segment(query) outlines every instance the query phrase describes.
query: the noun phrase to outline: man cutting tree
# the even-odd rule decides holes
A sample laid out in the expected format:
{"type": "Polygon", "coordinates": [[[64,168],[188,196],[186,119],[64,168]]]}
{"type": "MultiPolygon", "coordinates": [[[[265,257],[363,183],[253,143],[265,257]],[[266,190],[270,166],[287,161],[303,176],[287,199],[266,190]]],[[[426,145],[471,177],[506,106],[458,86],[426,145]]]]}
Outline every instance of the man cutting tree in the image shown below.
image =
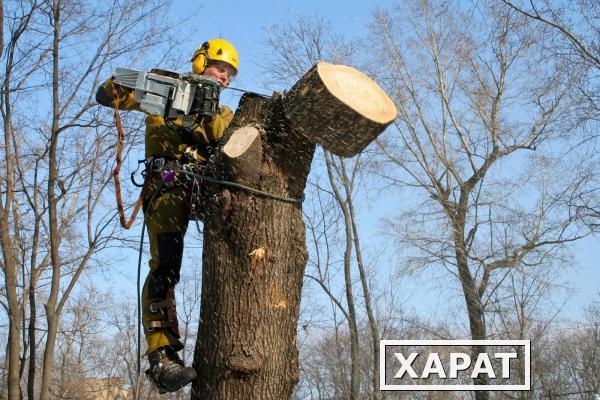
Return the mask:
{"type": "MultiPolygon", "coordinates": [[[[163,171],[181,169],[187,164],[204,165],[208,159],[210,149],[216,144],[234,116],[230,108],[221,105],[214,117],[192,113],[171,118],[151,114],[141,108],[133,89],[116,84],[112,77],[97,90],[96,99],[102,105],[128,111],[133,110],[148,113],[146,118],[145,151],[147,169],[143,194],[145,218],[150,244],[150,270],[147,276],[142,293],[142,319],[148,346],[148,356],[150,368],[145,372],[162,393],[176,391],[196,378],[196,371],[191,367],[185,367],[177,352],[183,349],[178,326],[175,297],[175,286],[179,281],[185,235],[190,218],[190,185],[183,182],[164,186],[163,171]]],[[[221,87],[226,87],[237,74],[239,65],[237,50],[224,39],[211,39],[200,46],[194,53],[191,61],[193,72],[216,80],[221,87]]]]}

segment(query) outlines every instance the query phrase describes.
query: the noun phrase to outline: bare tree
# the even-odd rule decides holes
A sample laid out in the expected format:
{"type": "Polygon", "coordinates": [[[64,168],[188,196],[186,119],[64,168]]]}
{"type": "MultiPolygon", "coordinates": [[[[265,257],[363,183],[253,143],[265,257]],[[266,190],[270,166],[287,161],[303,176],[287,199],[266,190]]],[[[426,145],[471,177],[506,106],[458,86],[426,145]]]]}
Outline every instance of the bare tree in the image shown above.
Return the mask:
{"type": "Polygon", "coordinates": [[[358,320],[355,309],[352,286],[351,263],[352,252],[354,252],[357,267],[359,274],[362,292],[371,335],[370,339],[372,351],[372,376],[370,398],[380,398],[379,383],[379,342],[380,338],[378,324],[374,313],[371,293],[366,272],[366,267],[363,259],[361,241],[358,231],[358,225],[354,202],[355,189],[362,165],[360,155],[353,161],[352,170],[348,172],[345,160],[325,152],[325,162],[330,185],[343,216],[346,244],[344,254],[344,271],[346,295],[348,307],[348,319],[350,327],[351,349],[351,364],[353,368],[352,379],[352,393],[357,397],[360,392],[360,354],[358,320]]]}
{"type": "Polygon", "coordinates": [[[348,63],[357,49],[356,45],[339,35],[333,33],[331,23],[319,15],[299,16],[296,21],[287,25],[275,25],[267,28],[265,44],[270,50],[269,56],[265,58],[266,64],[262,66],[268,75],[270,85],[275,83],[288,87],[294,84],[318,60],[328,61],[334,63],[348,63]]]}
{"type": "MultiPolygon", "coordinates": [[[[527,19],[512,9],[489,3],[478,3],[471,10],[438,1],[414,1],[392,11],[377,11],[373,17],[372,32],[374,40],[379,44],[381,79],[394,96],[399,112],[395,134],[380,142],[382,176],[406,189],[421,194],[422,203],[392,224],[402,241],[413,246],[408,259],[412,267],[441,266],[459,280],[465,301],[472,339],[486,339],[486,306],[510,270],[561,261],[565,245],[590,233],[577,224],[578,220],[568,205],[571,193],[585,175],[575,167],[569,176],[555,175],[573,160],[561,159],[559,147],[565,132],[573,132],[571,98],[573,90],[570,74],[560,62],[548,58],[543,45],[543,39],[527,19]]],[[[487,398],[487,393],[478,391],[477,398],[487,398]]]]}
{"type": "Polygon", "coordinates": [[[600,5],[594,1],[551,1],[545,0],[538,2],[501,0],[508,6],[552,32],[553,36],[549,35],[548,50],[571,66],[573,74],[579,74],[580,78],[576,81],[582,101],[577,104],[581,107],[581,119],[590,119],[598,121],[600,117],[600,104],[598,74],[600,70],[600,46],[597,41],[600,31],[600,5]]]}
{"type": "MultiPolygon", "coordinates": [[[[501,0],[507,5],[521,14],[532,20],[534,24],[548,32],[547,47],[548,52],[569,66],[577,96],[572,100],[576,103],[577,114],[580,122],[589,131],[582,141],[581,146],[588,146],[590,142],[598,137],[597,125],[600,120],[600,47],[597,39],[600,34],[600,3],[593,1],[550,1],[546,0],[538,2],[528,1],[515,1],[501,0]]],[[[600,223],[600,210],[597,205],[600,186],[597,175],[598,164],[597,161],[590,171],[591,184],[574,193],[572,204],[591,227],[596,231],[600,223]]]]}
{"type": "MultiPolygon", "coordinates": [[[[489,336],[505,339],[531,340],[533,359],[538,360],[549,356],[545,346],[547,335],[553,335],[560,326],[560,317],[565,302],[570,293],[565,284],[561,282],[560,270],[552,266],[553,257],[549,257],[549,263],[542,263],[538,265],[519,266],[507,270],[497,289],[488,297],[485,306],[486,312],[486,320],[489,336]]],[[[542,392],[536,383],[544,375],[550,372],[548,368],[539,363],[533,362],[530,368],[531,373],[532,389],[529,393],[523,391],[513,393],[514,398],[524,399],[537,398],[542,392]]],[[[514,349],[518,356],[518,362],[514,368],[512,374],[514,385],[525,383],[524,370],[524,347],[518,346],[514,349]]]]}
{"type": "Polygon", "coordinates": [[[598,383],[598,364],[600,348],[598,314],[598,302],[597,297],[595,301],[585,307],[585,318],[578,321],[567,321],[560,324],[554,324],[540,339],[535,345],[532,352],[532,368],[537,372],[532,375],[532,384],[533,394],[544,398],[564,398],[572,396],[583,399],[594,399],[594,395],[598,395],[600,390],[598,383]]]}
{"type": "MultiPolygon", "coordinates": [[[[58,318],[78,278],[86,267],[92,255],[105,246],[113,235],[111,220],[106,218],[94,226],[94,213],[101,193],[109,182],[104,174],[98,186],[94,187],[96,165],[91,162],[92,170],[88,172],[78,164],[72,186],[65,186],[65,177],[59,175],[61,158],[58,152],[72,129],[97,125],[93,119],[89,119],[89,111],[95,104],[93,100],[94,90],[107,63],[111,58],[128,51],[139,51],[149,47],[163,33],[157,25],[148,30],[147,26],[140,37],[133,37],[136,28],[148,19],[158,8],[165,7],[166,3],[158,2],[153,4],[138,2],[116,3],[108,10],[83,4],[64,2],[57,0],[43,8],[43,12],[50,23],[52,45],[50,49],[52,96],[52,113],[48,151],[48,221],[50,256],[52,272],[50,294],[45,305],[48,332],[46,340],[40,399],[47,399],[52,368],[58,318]],[[86,192],[88,201],[80,207],[87,221],[87,243],[74,266],[71,278],[60,295],[64,261],[60,251],[64,237],[61,233],[60,221],[71,221],[74,216],[59,219],[58,203],[68,204],[63,198],[68,193],[78,193],[86,182],[90,189],[86,192]],[[82,36],[103,25],[89,26],[89,19],[106,12],[106,18],[96,21],[104,23],[104,34],[96,40],[96,48],[90,52],[88,57],[76,63],[75,76],[67,80],[70,69],[68,63],[61,65],[63,59],[62,48],[80,42],[82,36]],[[61,187],[61,194],[56,194],[56,187],[61,187]],[[128,39],[122,39],[125,34],[129,35],[128,39]]],[[[102,164],[101,155],[105,152],[100,148],[92,159],[102,164]]]]}
{"type": "Polygon", "coordinates": [[[6,290],[6,308],[9,324],[8,368],[5,375],[7,397],[13,400],[22,396],[19,382],[27,372],[27,396],[33,400],[35,388],[39,386],[41,398],[48,398],[60,316],[84,271],[102,261],[100,252],[115,243],[116,234],[112,208],[104,196],[110,183],[113,140],[112,129],[103,120],[109,115],[96,112],[93,95],[101,77],[108,74],[112,62],[119,59],[126,63],[144,50],[159,47],[169,39],[168,29],[162,29],[159,23],[144,25],[153,18],[158,18],[157,10],[167,6],[168,2],[115,1],[109,4],[57,0],[53,1],[4,1],[2,11],[2,44],[3,62],[0,106],[4,131],[2,146],[0,193],[0,232],[2,248],[2,268],[6,290]],[[37,365],[40,339],[45,350],[42,368],[37,365]],[[38,318],[43,312],[37,308],[40,299],[44,302],[46,325],[38,318]],[[42,375],[41,385],[36,385],[36,371],[42,375]],[[44,338],[38,334],[47,328],[44,338]]]}

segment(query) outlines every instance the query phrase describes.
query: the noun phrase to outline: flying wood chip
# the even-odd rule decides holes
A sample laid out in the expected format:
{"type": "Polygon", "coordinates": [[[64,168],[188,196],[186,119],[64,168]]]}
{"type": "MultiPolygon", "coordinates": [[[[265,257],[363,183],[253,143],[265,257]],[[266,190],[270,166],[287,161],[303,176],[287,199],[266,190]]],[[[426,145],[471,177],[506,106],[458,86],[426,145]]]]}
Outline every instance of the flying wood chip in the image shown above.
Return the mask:
{"type": "Polygon", "coordinates": [[[299,80],[284,98],[285,113],[292,127],[303,134],[309,140],[340,156],[349,157],[358,154],[393,122],[397,114],[395,105],[382,89],[371,79],[355,69],[347,66],[318,62],[310,71],[299,80]]]}

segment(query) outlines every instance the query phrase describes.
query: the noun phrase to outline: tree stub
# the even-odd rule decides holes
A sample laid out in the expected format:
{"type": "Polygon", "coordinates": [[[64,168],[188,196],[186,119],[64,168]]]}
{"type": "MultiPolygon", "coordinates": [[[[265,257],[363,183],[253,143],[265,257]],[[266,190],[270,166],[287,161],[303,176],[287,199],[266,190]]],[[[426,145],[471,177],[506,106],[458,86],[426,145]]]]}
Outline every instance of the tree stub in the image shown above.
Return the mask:
{"type": "Polygon", "coordinates": [[[348,66],[317,62],[313,68],[299,80],[284,98],[285,113],[292,127],[303,134],[309,140],[340,156],[349,157],[357,154],[376,138],[396,118],[397,112],[395,105],[382,89],[371,79],[355,69],[348,66]]]}
{"type": "Polygon", "coordinates": [[[259,170],[262,158],[262,150],[259,130],[253,126],[244,126],[234,131],[230,138],[224,146],[222,151],[224,158],[224,162],[228,168],[228,173],[233,181],[252,186],[259,178],[259,170]]]}

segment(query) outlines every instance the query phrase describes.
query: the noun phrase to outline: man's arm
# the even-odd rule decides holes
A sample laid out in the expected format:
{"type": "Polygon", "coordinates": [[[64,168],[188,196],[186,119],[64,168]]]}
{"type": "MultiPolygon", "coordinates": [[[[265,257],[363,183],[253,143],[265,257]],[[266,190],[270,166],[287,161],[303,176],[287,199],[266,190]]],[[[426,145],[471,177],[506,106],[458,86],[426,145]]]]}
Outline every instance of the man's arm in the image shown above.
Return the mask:
{"type": "Polygon", "coordinates": [[[142,111],[139,106],[139,104],[135,99],[135,93],[133,89],[126,88],[112,82],[112,77],[99,86],[99,87],[96,93],[96,101],[103,106],[114,107],[115,97],[115,92],[117,99],[117,105],[120,110],[131,110],[142,111]]]}
{"type": "Polygon", "coordinates": [[[222,136],[225,130],[229,125],[233,118],[233,113],[231,109],[227,106],[221,105],[219,114],[212,118],[206,125],[206,134],[209,141],[213,142],[219,140],[222,136]]]}

